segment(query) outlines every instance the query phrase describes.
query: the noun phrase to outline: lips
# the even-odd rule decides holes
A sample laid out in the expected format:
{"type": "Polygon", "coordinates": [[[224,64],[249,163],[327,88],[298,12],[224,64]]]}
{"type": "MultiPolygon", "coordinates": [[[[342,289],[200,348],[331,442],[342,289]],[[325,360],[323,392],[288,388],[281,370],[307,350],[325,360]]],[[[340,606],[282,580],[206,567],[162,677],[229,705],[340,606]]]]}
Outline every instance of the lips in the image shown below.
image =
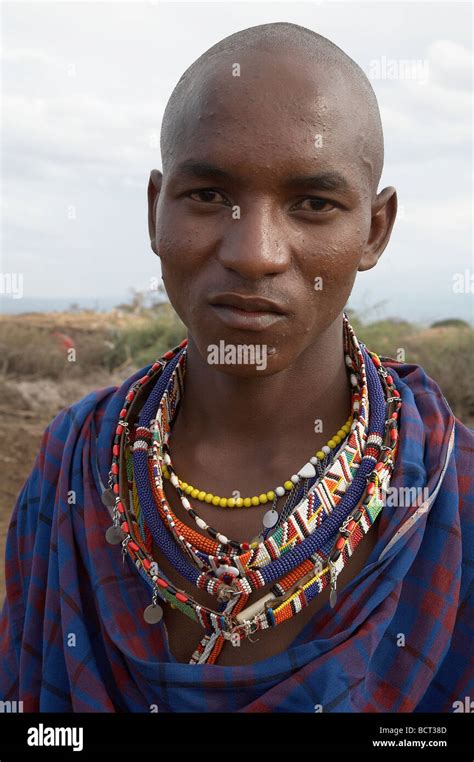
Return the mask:
{"type": "Polygon", "coordinates": [[[215,296],[210,301],[210,305],[217,317],[228,327],[245,331],[262,331],[269,328],[277,322],[286,319],[286,312],[280,304],[265,298],[257,297],[246,297],[241,295],[228,293],[215,296]]]}
{"type": "Polygon", "coordinates": [[[213,296],[210,300],[210,304],[216,306],[229,307],[249,313],[274,313],[282,315],[286,314],[286,310],[278,303],[265,298],[228,293],[213,296]]]}

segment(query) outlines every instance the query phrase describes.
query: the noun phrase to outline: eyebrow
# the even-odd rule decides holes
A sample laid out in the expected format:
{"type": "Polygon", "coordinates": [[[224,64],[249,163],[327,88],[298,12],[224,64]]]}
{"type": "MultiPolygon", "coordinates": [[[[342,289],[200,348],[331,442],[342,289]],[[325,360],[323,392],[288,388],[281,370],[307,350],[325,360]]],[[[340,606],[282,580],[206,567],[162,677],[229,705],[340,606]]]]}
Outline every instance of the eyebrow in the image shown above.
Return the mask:
{"type": "Polygon", "coordinates": [[[288,179],[287,183],[290,187],[305,186],[309,186],[323,190],[335,190],[344,191],[349,190],[350,186],[348,181],[340,172],[333,170],[329,171],[324,171],[314,175],[298,176],[288,179]]]}
{"type": "Polygon", "coordinates": [[[192,160],[187,160],[180,163],[177,167],[177,172],[191,175],[197,179],[206,178],[210,176],[217,177],[221,179],[232,180],[236,179],[232,174],[216,166],[206,162],[196,162],[192,160]]]}
{"type": "MultiPolygon", "coordinates": [[[[310,186],[322,190],[331,190],[346,191],[351,188],[348,181],[340,172],[333,170],[328,171],[323,171],[313,175],[304,175],[287,178],[285,182],[287,186],[292,188],[305,186],[306,187],[310,186]]],[[[205,179],[211,176],[222,180],[235,181],[239,179],[230,173],[217,166],[207,162],[198,162],[191,160],[187,160],[177,165],[177,172],[191,175],[197,179],[205,179]]]]}

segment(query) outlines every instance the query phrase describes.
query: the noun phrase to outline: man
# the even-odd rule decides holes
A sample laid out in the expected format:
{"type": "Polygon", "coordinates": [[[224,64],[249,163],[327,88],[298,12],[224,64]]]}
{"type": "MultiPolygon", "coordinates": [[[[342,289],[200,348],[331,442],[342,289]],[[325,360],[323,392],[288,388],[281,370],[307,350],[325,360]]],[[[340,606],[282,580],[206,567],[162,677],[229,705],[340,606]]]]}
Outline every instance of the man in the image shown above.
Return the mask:
{"type": "Polygon", "coordinates": [[[377,190],[383,164],[383,138],[375,95],[362,70],[335,45],[305,28],[280,22],[237,32],[207,51],[183,75],[167,104],[162,129],[163,174],[153,169],[148,189],[150,237],[172,305],[188,328],[187,340],[116,388],[96,391],[58,415],[46,431],[34,469],[18,499],[9,531],[7,549],[7,597],[2,618],[1,697],[23,700],[25,711],[175,711],[315,712],[451,711],[474,688],[465,650],[472,569],[469,565],[472,433],[454,417],[437,385],[419,367],[372,355],[355,337],[343,312],[357,273],[374,267],[388,242],[396,214],[395,189],[377,190]]]}

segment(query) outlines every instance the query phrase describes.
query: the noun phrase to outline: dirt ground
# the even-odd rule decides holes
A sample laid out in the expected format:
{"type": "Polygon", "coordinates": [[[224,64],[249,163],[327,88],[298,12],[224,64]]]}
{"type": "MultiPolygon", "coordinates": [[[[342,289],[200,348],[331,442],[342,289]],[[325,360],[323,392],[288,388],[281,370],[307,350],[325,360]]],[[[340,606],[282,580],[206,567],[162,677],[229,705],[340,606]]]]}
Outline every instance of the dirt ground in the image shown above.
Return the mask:
{"type": "Polygon", "coordinates": [[[14,381],[0,380],[0,427],[2,435],[0,439],[0,467],[2,474],[2,487],[0,498],[0,602],[4,600],[5,544],[7,531],[13,509],[18,495],[33,465],[44,430],[51,420],[58,412],[94,389],[117,384],[129,375],[128,371],[123,371],[120,376],[105,374],[79,380],[54,381],[41,379],[37,381],[24,380],[14,381]]]}

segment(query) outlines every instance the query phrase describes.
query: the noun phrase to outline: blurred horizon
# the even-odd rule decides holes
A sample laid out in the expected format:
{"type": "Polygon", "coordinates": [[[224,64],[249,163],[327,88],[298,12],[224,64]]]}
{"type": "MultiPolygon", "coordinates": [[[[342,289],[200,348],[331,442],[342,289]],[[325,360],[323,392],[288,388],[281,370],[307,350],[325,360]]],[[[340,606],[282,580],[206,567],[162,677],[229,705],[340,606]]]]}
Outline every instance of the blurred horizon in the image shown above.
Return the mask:
{"type": "MultiPolygon", "coordinates": [[[[117,297],[100,298],[96,297],[72,298],[63,297],[59,298],[13,299],[2,299],[0,313],[6,316],[22,315],[38,313],[55,313],[90,311],[101,313],[108,312],[129,304],[132,298],[131,293],[125,293],[117,297]]],[[[427,327],[436,322],[453,319],[463,320],[470,325],[474,327],[474,317],[472,305],[472,297],[469,293],[465,295],[466,299],[471,299],[471,304],[467,310],[451,311],[447,310],[443,312],[438,305],[436,310],[419,309],[419,305],[413,304],[414,309],[407,315],[395,314],[390,308],[389,300],[383,300],[383,294],[377,302],[371,302],[369,294],[365,294],[365,299],[356,301],[349,300],[345,308],[355,312],[366,321],[385,320],[406,321],[427,327]]]]}

